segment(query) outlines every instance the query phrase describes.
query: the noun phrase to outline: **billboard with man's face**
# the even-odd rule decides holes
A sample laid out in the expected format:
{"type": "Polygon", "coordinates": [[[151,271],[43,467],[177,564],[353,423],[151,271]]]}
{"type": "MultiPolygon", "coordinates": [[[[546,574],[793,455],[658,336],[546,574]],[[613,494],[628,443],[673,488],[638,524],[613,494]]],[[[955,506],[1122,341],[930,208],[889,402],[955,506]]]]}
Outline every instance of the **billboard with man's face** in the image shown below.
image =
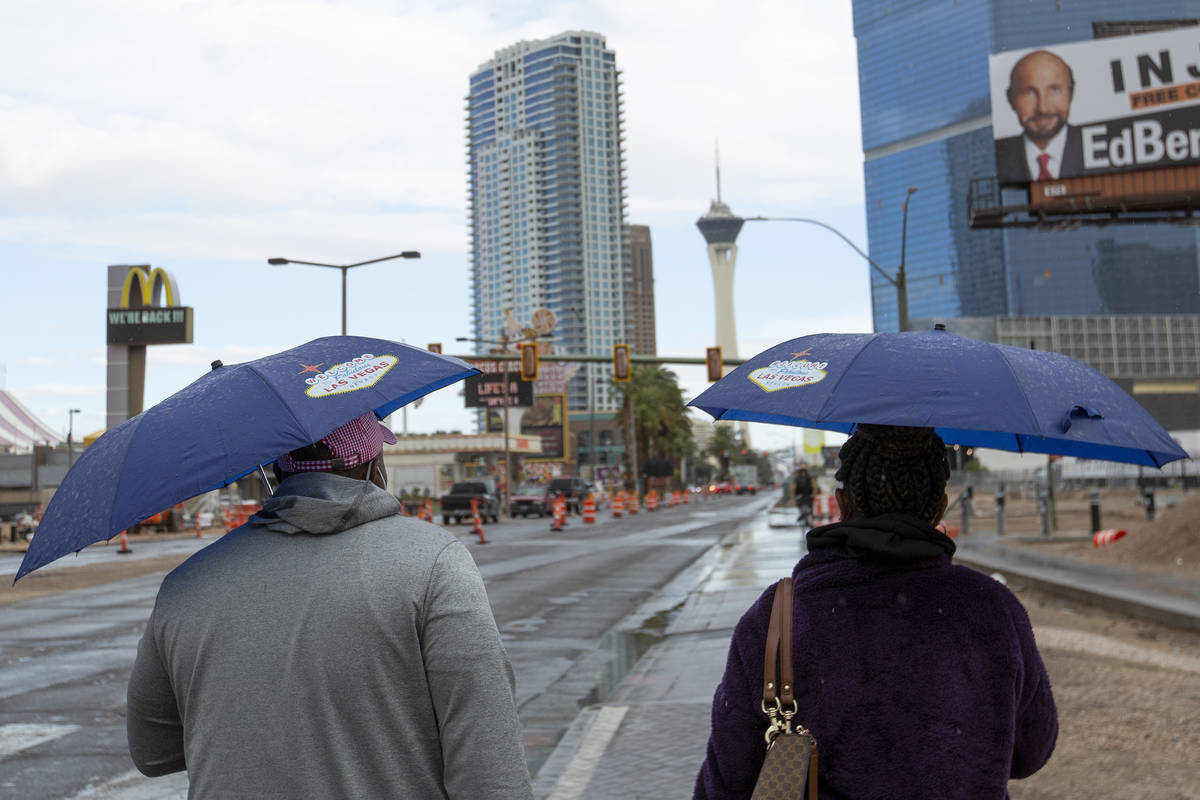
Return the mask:
{"type": "Polygon", "coordinates": [[[1000,53],[989,56],[992,116],[998,178],[1003,185],[1018,185],[1090,175],[1200,163],[1200,26],[1000,53]]]}

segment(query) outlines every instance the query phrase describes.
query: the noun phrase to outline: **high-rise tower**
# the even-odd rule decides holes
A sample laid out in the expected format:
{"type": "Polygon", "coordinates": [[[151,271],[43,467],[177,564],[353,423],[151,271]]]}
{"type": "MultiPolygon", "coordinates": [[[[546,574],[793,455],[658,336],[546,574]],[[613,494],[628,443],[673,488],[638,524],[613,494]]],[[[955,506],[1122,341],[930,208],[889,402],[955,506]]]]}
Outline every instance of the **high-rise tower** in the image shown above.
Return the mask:
{"type": "Polygon", "coordinates": [[[707,251],[714,282],[715,326],[715,339],[724,357],[737,357],[737,343],[733,293],[733,277],[737,254],[736,238],[744,222],[742,218],[735,216],[726,204],[721,201],[719,175],[718,170],[717,199],[712,202],[708,213],[699,219],[696,223],[707,243],[707,251]]]}
{"type": "MultiPolygon", "coordinates": [[[[621,90],[613,52],[599,33],[570,31],[542,40],[520,42],[500,50],[470,75],[467,105],[472,326],[476,339],[501,340],[513,323],[525,327],[538,308],[549,308],[558,319],[554,342],[557,352],[572,354],[603,354],[628,335],[628,260],[626,255],[621,90]]],[[[568,383],[568,402],[570,410],[611,410],[618,405],[608,389],[608,370],[600,365],[589,365],[568,383]]]]}
{"type": "Polygon", "coordinates": [[[629,297],[629,316],[632,322],[632,328],[629,339],[633,352],[641,354],[657,355],[652,242],[650,228],[644,225],[630,225],[629,230],[629,239],[631,274],[629,297]]]}

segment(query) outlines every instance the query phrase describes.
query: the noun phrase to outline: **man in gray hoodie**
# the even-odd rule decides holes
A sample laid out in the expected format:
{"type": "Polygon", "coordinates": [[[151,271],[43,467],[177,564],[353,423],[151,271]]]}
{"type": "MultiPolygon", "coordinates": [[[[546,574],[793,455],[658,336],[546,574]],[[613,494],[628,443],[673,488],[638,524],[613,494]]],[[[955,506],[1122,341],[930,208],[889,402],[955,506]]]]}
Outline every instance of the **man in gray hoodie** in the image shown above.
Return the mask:
{"type": "Polygon", "coordinates": [[[192,557],[165,578],[139,649],[128,689],[128,737],[135,766],[151,777],[187,769],[190,798],[532,798],[509,660],[502,645],[478,569],[464,544],[438,527],[401,516],[399,502],[387,492],[381,456],[383,442],[396,440],[371,413],[276,461],[279,488],[251,520],[192,557]]]}

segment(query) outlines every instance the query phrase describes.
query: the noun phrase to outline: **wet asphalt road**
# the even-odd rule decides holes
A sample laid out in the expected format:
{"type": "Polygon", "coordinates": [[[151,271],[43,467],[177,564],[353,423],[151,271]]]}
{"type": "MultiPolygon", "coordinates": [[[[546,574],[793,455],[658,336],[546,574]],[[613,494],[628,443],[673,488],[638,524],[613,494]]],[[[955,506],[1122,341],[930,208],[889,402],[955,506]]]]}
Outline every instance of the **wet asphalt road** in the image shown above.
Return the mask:
{"type": "MultiPolygon", "coordinates": [[[[626,673],[686,592],[690,566],[723,537],[767,505],[768,497],[726,497],[616,520],[603,510],[593,526],[572,515],[565,531],[551,532],[548,519],[513,520],[486,527],[487,544],[480,544],[468,525],[448,527],[470,546],[487,584],[494,613],[513,662],[530,770],[535,773],[583,706],[601,699],[626,673]]],[[[149,780],[136,773],[127,755],[124,724],[125,688],[133,656],[162,575],[156,574],[0,607],[0,796],[34,800],[83,799],[140,800],[187,797],[185,775],[149,780]]],[[[138,546],[138,557],[197,547],[195,539],[138,546]]],[[[119,557],[95,547],[73,563],[119,557]]],[[[14,557],[0,556],[0,574],[15,572],[14,557]]]]}

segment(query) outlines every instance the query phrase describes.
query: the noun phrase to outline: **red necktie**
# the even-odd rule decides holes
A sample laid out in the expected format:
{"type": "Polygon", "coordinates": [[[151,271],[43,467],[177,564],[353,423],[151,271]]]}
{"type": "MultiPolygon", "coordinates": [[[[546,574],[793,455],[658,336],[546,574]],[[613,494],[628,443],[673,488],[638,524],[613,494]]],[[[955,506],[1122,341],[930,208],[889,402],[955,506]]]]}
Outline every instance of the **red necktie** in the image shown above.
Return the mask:
{"type": "Polygon", "coordinates": [[[1048,169],[1048,163],[1051,157],[1048,153],[1043,153],[1038,155],[1036,159],[1039,165],[1039,172],[1036,180],[1041,181],[1054,179],[1048,169]]]}

